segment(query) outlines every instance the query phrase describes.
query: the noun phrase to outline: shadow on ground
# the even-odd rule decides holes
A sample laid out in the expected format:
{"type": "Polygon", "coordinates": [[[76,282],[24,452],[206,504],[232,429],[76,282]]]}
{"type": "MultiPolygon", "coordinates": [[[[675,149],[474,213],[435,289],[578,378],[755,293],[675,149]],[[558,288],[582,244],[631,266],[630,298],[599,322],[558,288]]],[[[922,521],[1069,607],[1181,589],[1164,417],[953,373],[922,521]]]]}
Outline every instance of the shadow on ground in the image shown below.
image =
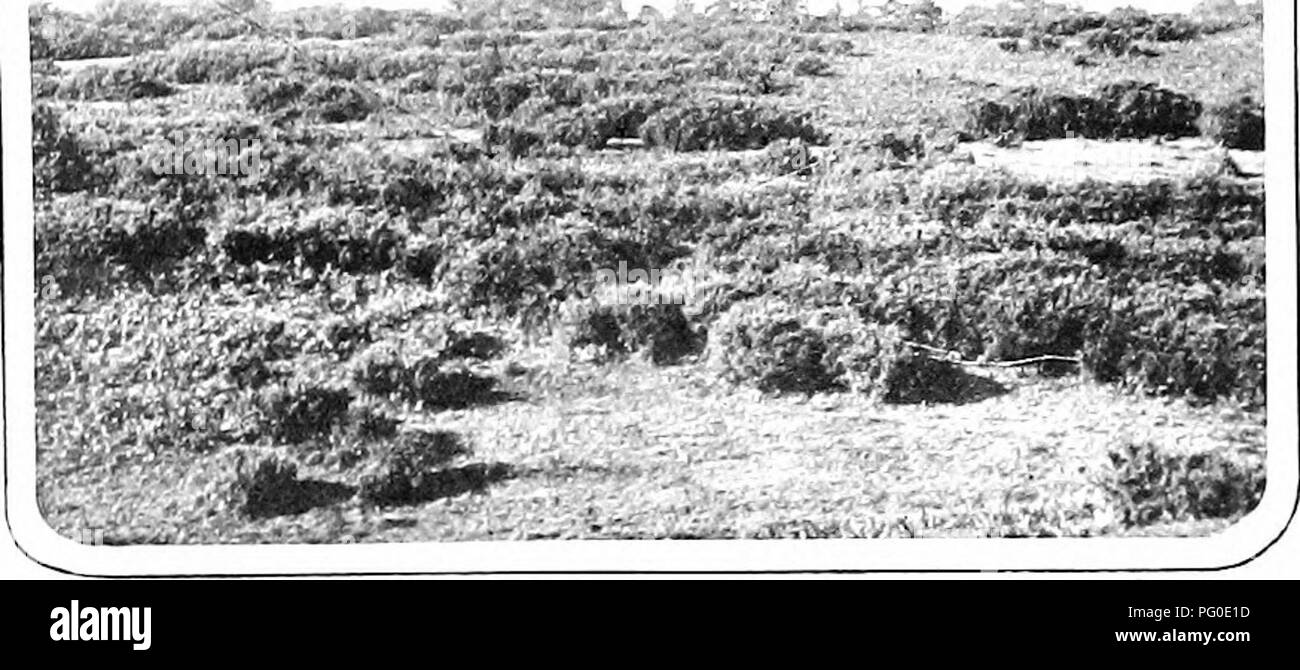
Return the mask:
{"type": "Polygon", "coordinates": [[[308,480],[294,480],[290,483],[283,484],[274,491],[266,491],[251,499],[245,507],[246,512],[252,519],[301,514],[315,508],[327,506],[351,499],[356,493],[356,487],[341,483],[307,479],[308,480]]]}
{"type": "Polygon", "coordinates": [[[476,463],[460,467],[444,469],[425,473],[419,485],[414,488],[414,502],[427,502],[461,495],[467,493],[482,493],[491,485],[514,478],[517,474],[511,465],[500,462],[491,463],[476,463]]]}
{"type": "Polygon", "coordinates": [[[369,504],[383,507],[388,506],[415,505],[458,496],[468,493],[480,493],[485,491],[493,484],[514,478],[518,475],[513,466],[500,462],[478,463],[452,468],[416,470],[390,466],[384,471],[363,480],[359,492],[361,499],[369,504]]]}
{"type": "Polygon", "coordinates": [[[886,400],[894,404],[940,404],[963,405],[976,403],[1010,393],[1010,389],[1001,383],[990,378],[973,374],[957,366],[928,362],[911,369],[894,387],[886,400]]]}

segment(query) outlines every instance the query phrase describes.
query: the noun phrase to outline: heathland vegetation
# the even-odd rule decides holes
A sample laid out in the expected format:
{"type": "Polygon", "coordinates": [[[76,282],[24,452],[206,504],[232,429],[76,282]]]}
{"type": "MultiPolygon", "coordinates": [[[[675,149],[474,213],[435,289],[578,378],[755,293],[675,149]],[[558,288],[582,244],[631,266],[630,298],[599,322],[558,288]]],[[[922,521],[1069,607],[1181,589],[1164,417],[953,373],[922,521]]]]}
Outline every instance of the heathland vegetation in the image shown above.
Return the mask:
{"type": "Polygon", "coordinates": [[[32,7],[38,395],[41,507],[60,531],[99,527],[112,542],[311,541],[597,537],[1035,536],[1212,532],[1252,509],[1262,493],[1265,386],[1265,201],[1262,181],[1241,175],[1230,155],[1264,148],[1261,7],[1219,3],[1189,15],[1081,12],[1036,2],[945,16],[924,2],[880,14],[810,17],[783,3],[718,3],[708,15],[626,16],[594,1],[475,2],[448,13],[326,9],[272,12],[254,2],[164,6],[117,0],[86,16],[32,7]],[[1035,179],[971,163],[971,143],[1009,147],[1074,138],[1135,144],[1195,140],[1213,167],[1144,181],[1035,179]],[[612,300],[599,276],[621,265],[690,279],[636,293],[682,299],[612,300]],[[235,147],[253,173],[230,176],[184,153],[192,147],[235,147]]]}

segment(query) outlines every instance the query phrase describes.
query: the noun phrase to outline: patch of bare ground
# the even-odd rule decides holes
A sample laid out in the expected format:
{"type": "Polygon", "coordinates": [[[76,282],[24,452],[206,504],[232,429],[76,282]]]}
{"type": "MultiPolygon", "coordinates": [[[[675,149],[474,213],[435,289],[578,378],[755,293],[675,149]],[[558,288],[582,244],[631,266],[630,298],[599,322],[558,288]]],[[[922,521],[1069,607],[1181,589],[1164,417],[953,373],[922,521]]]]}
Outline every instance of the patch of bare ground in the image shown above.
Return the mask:
{"type": "Polygon", "coordinates": [[[1147,183],[1159,179],[1173,180],[1203,174],[1224,174],[1244,180],[1263,180],[1264,152],[1225,149],[1207,140],[1194,138],[1171,141],[1102,141],[1077,138],[1022,142],[1019,146],[1001,147],[989,142],[973,142],[960,146],[974,164],[982,168],[1001,169],[1015,175],[1048,181],[1080,182],[1089,180],[1115,182],[1147,183]]]}

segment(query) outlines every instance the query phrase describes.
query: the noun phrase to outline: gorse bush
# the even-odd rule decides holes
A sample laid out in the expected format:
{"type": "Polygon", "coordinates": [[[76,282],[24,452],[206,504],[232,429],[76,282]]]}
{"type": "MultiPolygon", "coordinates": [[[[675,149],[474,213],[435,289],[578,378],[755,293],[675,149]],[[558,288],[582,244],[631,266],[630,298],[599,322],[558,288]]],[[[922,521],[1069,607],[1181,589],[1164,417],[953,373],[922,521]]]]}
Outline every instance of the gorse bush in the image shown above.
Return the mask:
{"type": "MultiPolygon", "coordinates": [[[[948,223],[967,225],[990,216],[1027,218],[1057,225],[1087,222],[1171,221],[1181,226],[1195,225],[1218,236],[1240,227],[1243,236],[1263,235],[1265,200],[1263,187],[1216,175],[1177,180],[1162,179],[1146,183],[1111,182],[1088,180],[1070,183],[1054,183],[1030,181],[1006,174],[972,172],[962,175],[944,175],[942,179],[925,180],[908,199],[926,216],[948,223]]],[[[880,195],[897,203],[897,194],[886,192],[880,195]]]]}
{"type": "Polygon", "coordinates": [[[696,100],[685,100],[657,111],[647,119],[640,129],[641,138],[647,145],[664,147],[677,151],[694,151],[716,149],[740,150],[762,148],[779,139],[798,139],[810,144],[824,144],[829,138],[813,125],[807,114],[785,111],[770,105],[740,98],[712,98],[696,100]]]}
{"type": "Polygon", "coordinates": [[[1097,31],[1128,35],[1132,39],[1160,42],[1188,41],[1206,35],[1249,25],[1249,16],[1194,18],[1180,14],[1154,14],[1126,7],[1118,8],[1106,13],[1079,11],[1064,4],[1050,3],[1035,3],[1021,8],[1003,4],[993,8],[976,6],[967,7],[953,19],[952,25],[960,31],[988,37],[1019,38],[1034,34],[1062,37],[1069,37],[1097,31]]]}
{"type": "Polygon", "coordinates": [[[267,433],[275,440],[290,443],[296,443],[329,434],[334,426],[345,421],[352,394],[345,389],[329,388],[314,386],[297,387],[275,387],[261,394],[267,433]]]}
{"type": "Polygon", "coordinates": [[[363,502],[380,506],[416,503],[428,483],[433,483],[434,471],[448,464],[458,457],[469,454],[469,450],[457,434],[449,431],[413,431],[402,433],[383,449],[378,460],[362,478],[358,493],[363,502]]]}
{"type": "Polygon", "coordinates": [[[845,387],[824,335],[819,329],[805,324],[805,320],[796,308],[790,305],[770,303],[741,303],[734,306],[719,318],[710,329],[709,348],[710,363],[718,369],[724,378],[734,383],[751,383],[763,391],[796,392],[810,393],[845,387]]]}
{"type": "Polygon", "coordinates": [[[1111,315],[1088,340],[1085,349],[1085,362],[1092,374],[1102,381],[1122,383],[1137,390],[1154,394],[1173,395],[1189,394],[1197,399],[1232,398],[1248,406],[1263,407],[1266,393],[1266,340],[1263,296],[1217,294],[1203,285],[1180,290],[1166,288],[1149,291],[1111,302],[1111,315]]]}
{"type": "Polygon", "coordinates": [[[32,128],[33,141],[32,148],[34,182],[37,189],[55,192],[71,192],[84,189],[94,184],[97,171],[92,152],[86,147],[78,134],[66,126],[60,114],[50,105],[39,102],[33,105],[32,128]]]}
{"type": "Polygon", "coordinates": [[[654,302],[655,298],[647,295],[648,301],[643,304],[636,302],[602,304],[596,300],[585,301],[573,306],[566,316],[570,345],[576,347],[595,345],[604,349],[607,354],[616,355],[644,350],[654,364],[663,365],[676,363],[686,356],[699,352],[703,339],[691,326],[680,305],[654,302]]]}
{"type": "Polygon", "coordinates": [[[1264,106],[1249,96],[1244,96],[1231,102],[1211,108],[1202,118],[1202,128],[1203,134],[1221,143],[1228,148],[1259,151],[1264,150],[1265,126],[1264,106]]]}
{"type": "Polygon", "coordinates": [[[310,111],[312,117],[328,123],[356,121],[364,119],[375,110],[376,104],[372,93],[360,86],[349,82],[323,81],[311,85],[303,94],[303,103],[310,111]]]}
{"type": "Polygon", "coordinates": [[[1159,137],[1183,137],[1199,135],[1197,122],[1202,112],[1202,105],[1188,96],[1148,83],[1125,81],[1102,86],[1088,96],[1050,93],[1034,87],[1016,89],[1000,100],[976,102],[968,106],[969,117],[965,131],[976,138],[986,138],[1009,134],[1024,140],[1041,140],[1075,136],[1093,139],[1113,139],[1159,137]]]}
{"type": "Polygon", "coordinates": [[[800,76],[822,77],[834,74],[834,69],[826,59],[816,54],[807,54],[798,58],[793,62],[792,69],[793,73],[800,76]]]}
{"type": "Polygon", "coordinates": [[[508,120],[488,125],[484,140],[490,145],[499,147],[509,156],[525,156],[550,146],[571,147],[582,147],[592,150],[604,149],[611,139],[637,137],[646,121],[652,114],[670,104],[669,100],[659,95],[629,95],[615,97],[539,115],[526,120],[508,120]]]}
{"type": "Polygon", "coordinates": [[[1168,451],[1150,442],[1127,443],[1109,452],[1112,470],[1104,484],[1119,512],[1123,525],[1142,526],[1164,521],[1234,517],[1248,513],[1257,506],[1264,493],[1266,476],[1262,462],[1231,458],[1218,452],[1184,453],[1168,451]]]}
{"type": "Polygon", "coordinates": [[[925,395],[927,383],[938,380],[951,370],[948,363],[921,359],[903,339],[900,329],[865,323],[856,312],[842,308],[805,309],[780,300],[760,299],[736,303],[710,327],[708,348],[709,364],[730,382],[751,384],[764,392],[811,392],[849,390],[890,402],[909,402],[925,395]]]}
{"type": "Polygon", "coordinates": [[[463,366],[450,364],[441,353],[432,354],[415,351],[389,343],[373,345],[352,360],[354,381],[366,392],[377,395],[394,397],[434,409],[464,408],[492,401],[496,396],[497,379],[479,374],[463,366]]]}
{"type": "Polygon", "coordinates": [[[129,64],[120,67],[90,66],[65,76],[59,81],[55,96],[64,99],[124,101],[171,96],[178,90],[167,81],[147,73],[143,68],[129,64]]]}
{"type": "Polygon", "coordinates": [[[287,77],[277,75],[269,77],[260,77],[248,85],[245,90],[246,101],[251,108],[260,112],[287,112],[328,123],[334,123],[363,120],[377,108],[374,95],[364,88],[350,82],[327,80],[308,84],[306,79],[296,76],[287,77]]]}
{"type": "Polygon", "coordinates": [[[238,457],[235,475],[229,486],[229,494],[236,508],[240,513],[253,518],[260,518],[301,511],[304,496],[301,483],[297,476],[297,465],[275,455],[256,457],[251,461],[242,451],[238,457]]]}
{"type": "Polygon", "coordinates": [[[300,100],[307,89],[307,83],[301,78],[277,76],[265,76],[257,79],[249,83],[245,88],[245,98],[249,107],[255,111],[263,113],[278,111],[294,105],[300,100]]]}
{"type": "Polygon", "coordinates": [[[325,208],[303,217],[273,222],[260,221],[227,229],[217,243],[227,257],[238,264],[269,263],[298,264],[317,270],[332,267],[351,274],[379,272],[400,264],[404,258],[404,237],[393,224],[382,217],[363,218],[358,212],[325,208]]]}
{"type": "Polygon", "coordinates": [[[42,274],[55,277],[62,285],[66,282],[76,283],[80,273],[100,268],[110,270],[115,278],[123,281],[147,280],[153,275],[202,252],[205,245],[207,232],[200,221],[178,215],[175,210],[118,211],[108,205],[93,208],[74,207],[59,217],[39,217],[35,232],[37,270],[42,274]]]}
{"type": "Polygon", "coordinates": [[[249,40],[233,42],[189,43],[166,51],[151,52],[135,57],[132,61],[138,68],[152,76],[180,84],[218,84],[245,83],[251,80],[267,78],[271,74],[286,76],[281,70],[294,52],[288,45],[249,40]]]}

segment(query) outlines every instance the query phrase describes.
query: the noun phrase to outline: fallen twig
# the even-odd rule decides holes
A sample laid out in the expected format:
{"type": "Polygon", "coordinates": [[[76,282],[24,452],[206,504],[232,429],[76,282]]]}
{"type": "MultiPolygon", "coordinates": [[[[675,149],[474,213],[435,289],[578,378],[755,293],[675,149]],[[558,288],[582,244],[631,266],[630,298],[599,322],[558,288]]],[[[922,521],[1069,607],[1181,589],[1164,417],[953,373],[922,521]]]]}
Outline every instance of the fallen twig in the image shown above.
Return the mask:
{"type": "Polygon", "coordinates": [[[941,355],[943,360],[957,365],[969,367],[1002,368],[1014,368],[1051,362],[1068,363],[1076,365],[1082,365],[1082,360],[1078,357],[1073,357],[1054,355],[1046,355],[1012,361],[970,361],[962,359],[960,353],[909,341],[903,341],[906,345],[929,353],[941,355]]]}

